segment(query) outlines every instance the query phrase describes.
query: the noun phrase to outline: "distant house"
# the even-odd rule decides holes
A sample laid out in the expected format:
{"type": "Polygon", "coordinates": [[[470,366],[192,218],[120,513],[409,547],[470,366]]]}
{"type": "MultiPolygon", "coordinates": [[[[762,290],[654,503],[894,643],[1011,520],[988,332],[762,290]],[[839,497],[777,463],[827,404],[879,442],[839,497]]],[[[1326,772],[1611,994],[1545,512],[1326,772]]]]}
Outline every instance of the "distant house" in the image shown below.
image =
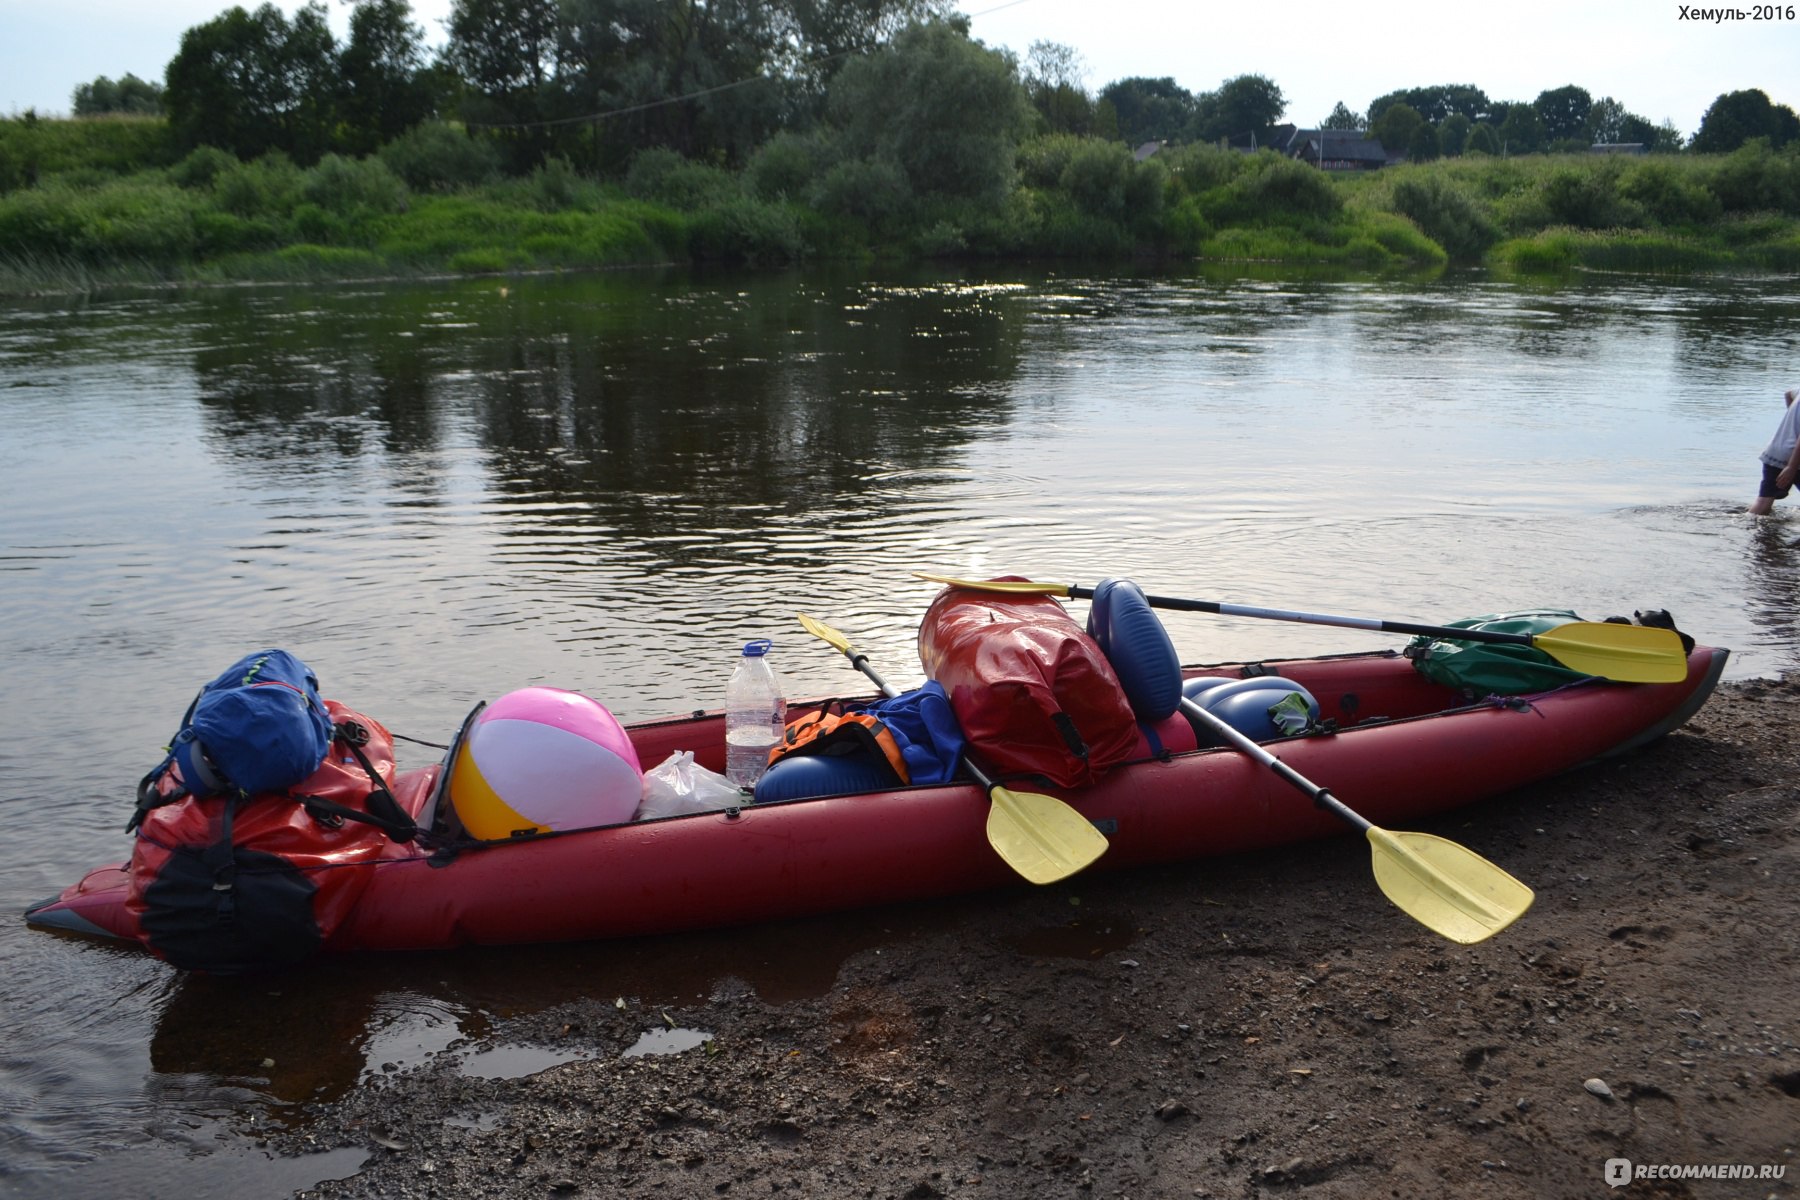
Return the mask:
{"type": "Polygon", "coordinates": [[[1292,124],[1282,124],[1263,131],[1248,131],[1228,137],[1223,141],[1226,147],[1249,153],[1264,149],[1285,153],[1287,145],[1297,131],[1292,124]]]}
{"type": "Polygon", "coordinates": [[[1647,153],[1649,147],[1644,143],[1596,143],[1590,146],[1590,153],[1599,154],[1618,154],[1639,155],[1647,153]]]}
{"type": "Polygon", "coordinates": [[[1389,153],[1378,140],[1368,138],[1366,132],[1350,130],[1297,130],[1284,149],[1289,156],[1328,171],[1366,171],[1405,161],[1404,155],[1389,153]]]}
{"type": "Polygon", "coordinates": [[[1134,152],[1134,160],[1140,162],[1147,160],[1157,154],[1167,143],[1160,141],[1151,141],[1141,144],[1134,152]]]}

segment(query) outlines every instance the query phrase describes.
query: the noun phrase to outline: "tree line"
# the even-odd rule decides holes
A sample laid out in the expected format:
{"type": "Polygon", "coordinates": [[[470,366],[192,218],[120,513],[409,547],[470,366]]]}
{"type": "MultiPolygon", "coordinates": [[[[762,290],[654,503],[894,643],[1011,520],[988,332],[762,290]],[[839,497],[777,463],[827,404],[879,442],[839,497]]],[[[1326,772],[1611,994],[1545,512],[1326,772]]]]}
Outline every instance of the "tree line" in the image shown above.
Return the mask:
{"type": "Polygon", "coordinates": [[[1572,86],[1507,105],[1466,84],[1389,93],[1359,115],[1340,105],[1331,120],[1407,146],[1412,165],[1340,177],[1267,148],[1287,102],[1272,80],[1245,74],[1196,95],[1167,80],[1120,80],[1090,94],[1075,50],[1040,42],[1022,60],[970,38],[968,21],[922,0],[455,0],[446,47],[430,54],[405,0],[359,0],[341,44],[314,3],[295,13],[235,8],[188,31],[164,81],[165,120],[0,121],[0,288],[58,286],[99,278],[305,278],[421,272],[583,268],[609,264],[687,261],[770,263],[877,257],[1155,257],[1302,262],[1377,268],[1488,260],[1521,266],[1800,267],[1800,143],[1793,114],[1754,91],[1721,96],[1686,149],[1737,149],[1725,154],[1523,155],[1642,130],[1624,108],[1572,86]],[[1145,140],[1166,143],[1148,157],[1130,149],[1145,140]]]}
{"type": "MultiPolygon", "coordinates": [[[[165,112],[182,149],[211,144],[248,160],[277,149],[305,165],[329,153],[365,155],[430,119],[452,119],[499,150],[509,172],[522,173],[554,156],[601,175],[617,175],[645,148],[667,148],[699,161],[740,168],[778,134],[806,135],[827,124],[856,125],[880,114],[937,123],[936,137],[972,138],[971,126],[1006,120],[1006,111],[926,115],[930,97],[875,96],[871,113],[850,112],[855,100],[830,100],[837,75],[912,24],[952,22],[949,0],[455,0],[442,49],[431,55],[406,0],[355,0],[347,40],[339,45],[317,0],[288,17],[271,3],[251,11],[239,6],[185,32],[162,85],[102,76],[74,90],[76,115],[165,112]]],[[[1652,151],[1727,152],[1758,136],[1777,148],[1800,138],[1800,118],[1753,88],[1718,96],[1691,138],[1573,84],[1544,91],[1532,101],[1493,100],[1471,83],[1390,91],[1357,113],[1339,102],[1322,128],[1360,131],[1414,162],[1478,152],[1497,156],[1584,148],[1596,142],[1637,143],[1652,151]]],[[[1265,144],[1288,107],[1275,81],[1254,74],[1227,79],[1214,91],[1193,93],[1169,78],[1131,77],[1088,92],[1078,51],[1040,41],[1012,68],[1036,132],[1092,136],[1128,142],[1265,144]]]]}

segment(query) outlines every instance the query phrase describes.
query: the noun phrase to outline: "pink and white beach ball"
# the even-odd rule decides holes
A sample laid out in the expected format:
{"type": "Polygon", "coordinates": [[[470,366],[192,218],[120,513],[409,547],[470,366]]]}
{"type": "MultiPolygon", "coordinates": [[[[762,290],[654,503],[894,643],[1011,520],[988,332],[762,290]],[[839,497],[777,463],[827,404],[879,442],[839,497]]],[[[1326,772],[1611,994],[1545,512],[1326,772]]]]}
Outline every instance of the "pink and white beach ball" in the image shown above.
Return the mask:
{"type": "Polygon", "coordinates": [[[470,728],[453,765],[449,793],[453,807],[469,834],[487,841],[525,833],[581,828],[630,821],[641,799],[642,771],[637,754],[620,723],[605,706],[582,694],[549,687],[531,687],[506,694],[484,708],[470,728]]]}

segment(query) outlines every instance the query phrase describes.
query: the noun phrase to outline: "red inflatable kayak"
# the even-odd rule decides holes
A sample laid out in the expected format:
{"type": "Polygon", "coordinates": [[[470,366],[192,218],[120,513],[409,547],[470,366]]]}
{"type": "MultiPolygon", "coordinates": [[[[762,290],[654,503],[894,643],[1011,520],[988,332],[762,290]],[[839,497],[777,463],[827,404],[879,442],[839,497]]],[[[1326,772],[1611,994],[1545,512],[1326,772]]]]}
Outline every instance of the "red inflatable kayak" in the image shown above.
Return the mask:
{"type": "MultiPolygon", "coordinates": [[[[329,934],[324,950],[362,951],[607,938],[743,923],[1019,884],[984,835],[990,800],[970,783],[794,800],[526,838],[446,854],[411,844],[387,844],[352,912],[329,934]]],[[[1271,672],[1306,688],[1336,731],[1269,742],[1273,754],[1377,824],[1395,828],[1637,747],[1684,724],[1702,705],[1722,674],[1728,651],[1696,646],[1684,681],[1666,684],[1583,683],[1539,694],[1474,703],[1418,674],[1404,657],[1388,652],[1186,669],[1184,675],[1238,678],[1271,672]]],[[[1344,825],[1242,752],[1216,748],[1173,752],[1112,767],[1092,786],[1067,790],[1021,781],[1065,799],[1104,833],[1110,844],[1093,870],[1252,851],[1345,831],[1344,825]]],[[[127,899],[126,864],[104,865],[25,915],[33,926],[141,942],[127,899]]],[[[640,761],[650,765],[686,749],[705,767],[724,769],[723,717],[716,713],[628,727],[640,761]]],[[[442,766],[401,774],[392,791],[415,817],[435,802],[442,766]]]]}

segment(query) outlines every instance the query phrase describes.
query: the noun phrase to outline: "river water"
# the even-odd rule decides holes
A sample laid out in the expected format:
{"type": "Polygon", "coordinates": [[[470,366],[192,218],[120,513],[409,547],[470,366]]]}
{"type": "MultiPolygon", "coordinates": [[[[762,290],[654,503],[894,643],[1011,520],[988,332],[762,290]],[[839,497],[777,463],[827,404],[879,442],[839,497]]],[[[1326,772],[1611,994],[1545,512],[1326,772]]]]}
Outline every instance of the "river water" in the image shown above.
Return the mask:
{"type": "MultiPolygon", "coordinates": [[[[793,622],[805,610],[846,631],[894,683],[917,683],[916,622],[935,589],[909,572],[1009,573],[1082,584],[1122,574],[1161,594],[1425,623],[1548,604],[1594,619],[1658,606],[1703,641],[1731,647],[1736,678],[1800,669],[1800,524],[1793,501],[1762,522],[1744,515],[1786,388],[1800,386],[1800,292],[1793,279],[1503,281],[1478,273],[1398,280],[992,269],[725,276],[643,273],[312,288],[240,288],[0,305],[0,672],[1,912],[12,914],[128,850],[129,797],[198,686],[246,651],[279,644],[309,661],[333,695],[413,737],[445,741],[474,702],[535,682],[586,690],[627,721],[717,705],[740,643],[764,635],[794,695],[855,690],[843,660],[793,622]]],[[[0,919],[0,1191],[26,1196],[279,1194],[357,1169],[358,1152],[271,1165],[256,1138],[373,1074],[450,1052],[503,1015],[590,993],[687,1003],[732,974],[771,994],[829,988],[836,958],[881,942],[864,918],[809,923],[803,955],[779,931],[337,962],[270,981],[188,979],[144,956],[30,931],[0,919]]],[[[1168,625],[1189,662],[1393,646],[1400,638],[1309,626],[1172,614],[1168,625]]],[[[403,747],[403,766],[433,761],[436,751],[403,747]]]]}

